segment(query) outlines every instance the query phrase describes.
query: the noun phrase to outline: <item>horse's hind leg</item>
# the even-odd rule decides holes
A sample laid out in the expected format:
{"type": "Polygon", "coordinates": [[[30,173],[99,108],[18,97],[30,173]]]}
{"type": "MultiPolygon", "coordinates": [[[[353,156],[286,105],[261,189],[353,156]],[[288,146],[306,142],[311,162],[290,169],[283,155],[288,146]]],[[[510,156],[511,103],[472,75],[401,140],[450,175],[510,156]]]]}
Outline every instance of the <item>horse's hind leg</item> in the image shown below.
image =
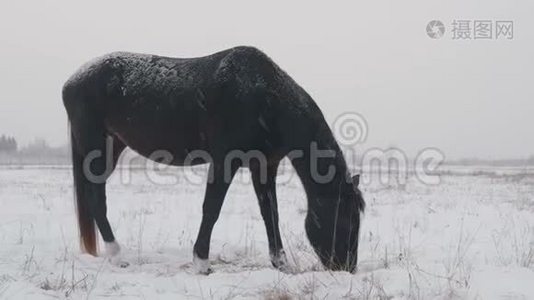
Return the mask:
{"type": "MultiPolygon", "coordinates": [[[[107,210],[102,212],[95,219],[105,243],[106,252],[106,256],[109,257],[112,263],[119,266],[124,267],[128,266],[128,263],[121,260],[120,253],[120,245],[116,241],[114,237],[112,239],[113,234],[107,218],[107,210]],[[106,234],[107,238],[103,238],[106,234]]],[[[119,138],[111,136],[107,137],[106,147],[108,148],[105,152],[107,156],[106,161],[106,180],[107,180],[116,167],[121,153],[122,153],[126,146],[119,138]],[[110,158],[112,162],[109,162],[110,158]]],[[[103,202],[104,208],[106,208],[106,196],[104,193],[103,202]]]]}
{"type": "Polygon", "coordinates": [[[274,165],[267,166],[266,174],[262,177],[262,170],[256,168],[251,170],[252,180],[257,197],[261,212],[265,225],[268,238],[270,256],[273,266],[281,270],[287,270],[287,259],[284,251],[279,228],[279,219],[277,206],[276,189],[276,179],[278,164],[274,165]]]}
{"type": "Polygon", "coordinates": [[[96,241],[94,224],[96,224],[106,245],[106,253],[113,263],[125,266],[119,259],[120,247],[116,241],[107,217],[106,194],[106,181],[115,167],[119,156],[125,146],[119,139],[108,137],[104,127],[90,117],[90,114],[80,114],[71,118],[71,129],[73,168],[77,202],[78,217],[82,244],[86,251],[96,256],[96,241]]]}
{"type": "Polygon", "coordinates": [[[226,193],[235,174],[238,168],[234,166],[230,167],[232,169],[225,172],[224,168],[224,164],[213,163],[210,165],[209,176],[203,206],[203,215],[197,239],[194,246],[194,265],[198,272],[202,274],[207,274],[211,273],[211,269],[209,265],[209,252],[211,236],[213,228],[219,216],[220,212],[226,193]]]}

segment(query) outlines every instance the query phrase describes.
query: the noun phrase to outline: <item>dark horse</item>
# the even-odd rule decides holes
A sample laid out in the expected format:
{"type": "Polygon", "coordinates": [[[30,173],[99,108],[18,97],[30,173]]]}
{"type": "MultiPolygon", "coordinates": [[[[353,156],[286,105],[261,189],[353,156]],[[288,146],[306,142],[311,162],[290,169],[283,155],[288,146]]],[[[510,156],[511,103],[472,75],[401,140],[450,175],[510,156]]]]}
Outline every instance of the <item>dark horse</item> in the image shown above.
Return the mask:
{"type": "Polygon", "coordinates": [[[358,175],[351,178],[343,155],[319,108],[308,94],[264,53],[253,47],[236,47],[207,56],[196,58],[175,58],[120,52],[106,55],[86,64],[67,81],[63,88],[63,101],[70,121],[73,167],[79,226],[82,246],[89,254],[96,255],[95,223],[105,242],[107,253],[115,262],[120,251],[107,218],[105,186],[107,178],[113,170],[121,153],[127,146],[144,156],[155,160],[151,154],[162,149],[173,157],[164,163],[179,166],[209,163],[210,179],[207,184],[199,233],[194,246],[194,260],[201,273],[210,272],[208,258],[211,234],[233,176],[240,167],[249,167],[267,233],[272,264],[281,270],[287,266],[278,224],[277,200],[275,191],[277,168],[284,157],[289,157],[304,187],[308,201],[308,211],[305,222],[308,239],[325,267],[334,270],[354,270],[356,265],[360,214],[365,204],[358,187],[358,175]],[[317,158],[316,149],[331,151],[334,155],[317,158]],[[318,180],[317,174],[331,173],[329,180],[318,180]],[[227,163],[229,154],[241,158],[227,163]],[[208,155],[195,155],[200,151],[208,155]]]}

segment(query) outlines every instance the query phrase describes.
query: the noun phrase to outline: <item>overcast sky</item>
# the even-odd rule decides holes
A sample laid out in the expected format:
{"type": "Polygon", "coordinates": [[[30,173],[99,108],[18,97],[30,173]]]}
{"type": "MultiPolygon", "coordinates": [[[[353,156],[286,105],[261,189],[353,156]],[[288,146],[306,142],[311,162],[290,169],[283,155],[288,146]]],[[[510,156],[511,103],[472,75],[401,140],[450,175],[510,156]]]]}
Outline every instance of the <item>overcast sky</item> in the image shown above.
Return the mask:
{"type": "Polygon", "coordinates": [[[137,2],[131,1],[94,1],[78,2],[64,0],[60,1],[3,1],[0,6],[0,132],[15,136],[24,144],[37,137],[44,137],[56,146],[67,142],[67,119],[60,97],[62,84],[82,63],[96,56],[119,50],[183,57],[201,56],[237,45],[253,45],[263,50],[309,92],[322,109],[330,123],[342,112],[354,111],[364,115],[369,125],[368,143],[364,146],[400,147],[410,155],[425,147],[438,147],[449,158],[472,157],[495,158],[524,157],[534,154],[534,1],[480,0],[428,1],[347,1],[343,2],[321,1],[317,4],[305,1],[220,1],[209,4],[202,1],[137,2]],[[514,37],[511,41],[502,39],[461,41],[452,39],[451,22],[456,19],[477,20],[514,20],[514,37]],[[442,20],[446,28],[445,36],[437,40],[430,39],[425,32],[427,23],[434,19],[442,20]]]}

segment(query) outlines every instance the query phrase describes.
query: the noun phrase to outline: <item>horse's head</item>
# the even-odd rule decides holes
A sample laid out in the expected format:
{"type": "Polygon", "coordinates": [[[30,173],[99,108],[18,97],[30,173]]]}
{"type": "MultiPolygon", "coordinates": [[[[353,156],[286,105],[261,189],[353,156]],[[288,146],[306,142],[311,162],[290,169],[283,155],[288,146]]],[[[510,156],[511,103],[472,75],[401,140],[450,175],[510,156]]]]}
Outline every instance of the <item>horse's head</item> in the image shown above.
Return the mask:
{"type": "Polygon", "coordinates": [[[358,238],[360,223],[360,212],[364,210],[365,203],[358,187],[359,183],[359,175],[355,175],[352,180],[339,182],[338,193],[326,199],[319,199],[319,205],[309,206],[310,209],[306,219],[306,231],[311,244],[325,267],[332,270],[342,270],[352,272],[354,271],[357,263],[358,238]]]}

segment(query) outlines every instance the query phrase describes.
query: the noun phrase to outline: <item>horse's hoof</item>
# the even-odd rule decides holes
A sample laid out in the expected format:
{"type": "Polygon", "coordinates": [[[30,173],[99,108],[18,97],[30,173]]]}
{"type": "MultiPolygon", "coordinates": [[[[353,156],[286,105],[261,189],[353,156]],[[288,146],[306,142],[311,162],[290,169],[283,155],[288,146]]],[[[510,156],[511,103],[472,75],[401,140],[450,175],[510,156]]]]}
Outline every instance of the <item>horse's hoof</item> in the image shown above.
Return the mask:
{"type": "Polygon", "coordinates": [[[284,251],[285,250],[280,250],[278,254],[276,255],[271,255],[271,262],[273,266],[282,272],[286,273],[290,273],[291,271],[289,267],[289,266],[286,255],[284,251]]]}
{"type": "Polygon", "coordinates": [[[105,247],[106,255],[110,257],[116,256],[120,254],[121,250],[121,248],[119,244],[115,241],[111,242],[105,242],[105,247]]]}
{"type": "Polygon", "coordinates": [[[108,258],[111,265],[121,268],[126,268],[131,265],[130,264],[129,262],[122,260],[120,256],[113,256],[108,258]]]}
{"type": "Polygon", "coordinates": [[[275,265],[275,268],[279,270],[280,272],[288,274],[293,273],[293,271],[287,263],[285,263],[281,264],[275,265]]]}
{"type": "Polygon", "coordinates": [[[117,266],[121,268],[125,268],[129,267],[130,264],[129,263],[125,261],[122,261],[118,263],[117,266]]]}
{"type": "Polygon", "coordinates": [[[279,270],[280,272],[288,274],[292,273],[292,269],[288,266],[290,265],[285,264],[281,264],[275,265],[273,264],[275,268],[279,270]]]}
{"type": "Polygon", "coordinates": [[[212,273],[213,273],[213,269],[209,267],[210,268],[208,268],[205,270],[198,270],[198,274],[203,275],[208,275],[212,273]]]}
{"type": "Polygon", "coordinates": [[[194,253],[193,262],[193,266],[197,274],[206,275],[208,275],[212,273],[213,271],[211,267],[208,259],[202,259],[197,256],[194,253]]]}
{"type": "Polygon", "coordinates": [[[126,268],[130,266],[130,263],[125,261],[115,261],[112,259],[110,259],[110,261],[111,265],[121,268],[126,268]]]}
{"type": "Polygon", "coordinates": [[[105,243],[106,251],[106,255],[109,259],[110,263],[115,266],[122,268],[127,268],[130,264],[127,262],[122,260],[121,257],[121,249],[119,244],[115,241],[113,242],[107,242],[105,243]]]}

